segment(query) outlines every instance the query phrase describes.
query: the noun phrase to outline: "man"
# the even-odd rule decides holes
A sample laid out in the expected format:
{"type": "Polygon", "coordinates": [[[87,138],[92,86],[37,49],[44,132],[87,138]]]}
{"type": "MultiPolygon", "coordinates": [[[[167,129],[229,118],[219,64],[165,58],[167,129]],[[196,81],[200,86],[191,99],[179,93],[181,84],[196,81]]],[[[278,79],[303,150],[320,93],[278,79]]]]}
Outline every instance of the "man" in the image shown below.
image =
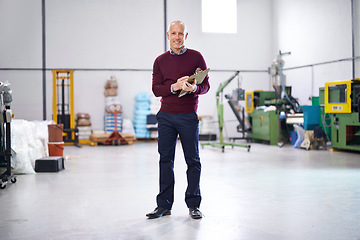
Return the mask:
{"type": "Polygon", "coordinates": [[[156,218],[171,214],[172,205],[174,200],[174,162],[176,143],[179,135],[187,167],[187,178],[188,184],[185,195],[185,201],[189,210],[190,216],[194,219],[198,219],[202,218],[202,214],[199,209],[201,198],[199,182],[200,182],[201,165],[200,161],[198,143],[199,135],[197,110],[198,104],[198,95],[207,93],[210,87],[207,75],[202,83],[197,86],[195,81],[193,84],[187,82],[190,75],[194,74],[197,68],[204,70],[207,68],[206,64],[201,54],[194,50],[186,48],[184,45],[188,35],[185,24],[180,21],[175,21],[170,24],[167,35],[170,45],[170,50],[157,57],[154,63],[153,68],[152,91],[156,97],[162,97],[160,110],[157,115],[158,127],[158,151],[160,155],[159,165],[160,171],[160,191],[156,198],[157,202],[157,208],[152,212],[145,215],[149,218],[156,218]],[[182,97],[177,97],[182,89],[190,93],[182,97]]]}

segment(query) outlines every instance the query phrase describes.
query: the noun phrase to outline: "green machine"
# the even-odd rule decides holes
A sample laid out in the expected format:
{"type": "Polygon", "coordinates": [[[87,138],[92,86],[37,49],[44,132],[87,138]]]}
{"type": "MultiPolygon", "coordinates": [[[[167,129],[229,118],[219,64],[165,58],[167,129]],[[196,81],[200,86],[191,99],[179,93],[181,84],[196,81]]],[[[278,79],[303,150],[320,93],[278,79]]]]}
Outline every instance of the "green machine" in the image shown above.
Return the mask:
{"type": "Polygon", "coordinates": [[[291,112],[296,113],[300,112],[300,106],[296,99],[291,96],[291,87],[286,85],[286,77],[282,72],[284,62],[281,56],[291,54],[289,53],[282,53],[280,50],[278,55],[269,69],[269,73],[271,77],[274,91],[254,91],[246,92],[246,110],[251,127],[251,130],[248,134],[249,139],[255,142],[268,142],[272,145],[277,145],[280,147],[289,140],[289,129],[286,123],[286,114],[291,112]]]}
{"type": "Polygon", "coordinates": [[[278,124],[279,114],[275,111],[270,111],[266,112],[263,110],[255,110],[252,114],[252,131],[249,135],[249,137],[253,139],[254,142],[263,142],[265,141],[270,143],[270,145],[277,145],[279,137],[279,129],[278,124]]]}
{"type": "Polygon", "coordinates": [[[276,91],[251,91],[246,93],[246,111],[248,114],[248,118],[250,123],[252,127],[250,131],[247,136],[255,142],[268,142],[272,145],[276,145],[278,142],[278,125],[279,113],[276,111],[265,111],[261,109],[254,109],[260,106],[265,106],[265,102],[273,100],[271,99],[276,99],[276,91]]]}
{"type": "Polygon", "coordinates": [[[216,102],[217,106],[218,122],[219,134],[220,142],[212,143],[205,142],[201,143],[202,148],[206,145],[209,145],[213,147],[221,148],[223,153],[225,149],[225,146],[238,147],[248,148],[247,149],[248,153],[250,151],[251,145],[245,144],[238,144],[234,143],[224,142],[223,133],[224,124],[223,107],[223,99],[222,97],[224,88],[237,76],[238,76],[240,72],[238,70],[232,77],[225,81],[220,84],[218,89],[216,93],[216,102]]]}
{"type": "Polygon", "coordinates": [[[331,117],[331,143],[333,148],[338,149],[360,151],[360,79],[353,79],[355,80],[350,80],[335,82],[329,82],[325,83],[325,93],[324,95],[325,113],[329,113],[331,117]]]}

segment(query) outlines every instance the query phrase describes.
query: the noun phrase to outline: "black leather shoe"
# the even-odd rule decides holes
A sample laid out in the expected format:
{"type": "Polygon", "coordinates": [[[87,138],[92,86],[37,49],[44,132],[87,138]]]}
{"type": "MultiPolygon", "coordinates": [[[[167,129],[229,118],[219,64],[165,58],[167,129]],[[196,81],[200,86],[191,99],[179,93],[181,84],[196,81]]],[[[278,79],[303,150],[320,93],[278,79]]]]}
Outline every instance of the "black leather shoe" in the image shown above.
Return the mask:
{"type": "Polygon", "coordinates": [[[146,214],[146,218],[147,217],[150,219],[158,218],[163,216],[170,215],[171,215],[171,211],[167,209],[159,207],[157,207],[153,212],[146,214]]]}
{"type": "Polygon", "coordinates": [[[189,208],[189,216],[190,214],[191,218],[196,219],[200,219],[204,216],[203,215],[200,211],[198,207],[193,207],[195,208],[189,208]]]}

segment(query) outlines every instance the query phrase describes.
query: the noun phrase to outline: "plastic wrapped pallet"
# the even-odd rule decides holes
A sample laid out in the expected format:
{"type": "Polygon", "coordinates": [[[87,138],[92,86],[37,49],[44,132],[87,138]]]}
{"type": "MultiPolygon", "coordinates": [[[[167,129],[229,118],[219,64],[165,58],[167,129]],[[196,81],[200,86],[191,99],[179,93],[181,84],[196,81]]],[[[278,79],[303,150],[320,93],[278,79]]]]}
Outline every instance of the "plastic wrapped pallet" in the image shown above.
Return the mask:
{"type": "Polygon", "coordinates": [[[105,111],[108,113],[114,113],[114,112],[118,113],[122,113],[122,106],[120,100],[118,96],[114,96],[112,97],[105,97],[105,111]]]}
{"type": "Polygon", "coordinates": [[[118,86],[115,76],[111,76],[109,80],[108,79],[105,85],[105,89],[104,94],[106,97],[113,96],[117,96],[117,90],[118,86]]]}
{"type": "Polygon", "coordinates": [[[48,156],[48,124],[54,124],[54,121],[30,121],[15,119],[13,119],[11,125],[11,147],[13,151],[12,156],[12,162],[13,172],[16,174],[28,174],[35,173],[34,168],[35,164],[35,160],[43,157],[48,156]]]}
{"type": "Polygon", "coordinates": [[[147,122],[146,121],[147,115],[151,114],[150,109],[150,95],[146,92],[140,92],[140,93],[136,95],[135,100],[136,100],[134,114],[134,124],[135,134],[136,138],[149,138],[150,136],[150,131],[147,130],[146,126],[147,122]]]}
{"type": "Polygon", "coordinates": [[[123,134],[127,134],[135,136],[135,133],[133,124],[131,120],[132,119],[124,118],[123,121],[122,132],[123,134]]]}
{"type": "Polygon", "coordinates": [[[111,113],[105,113],[104,122],[104,129],[106,133],[107,134],[111,134],[114,130],[115,132],[115,124],[116,124],[117,130],[117,131],[121,133],[122,131],[122,114],[120,113],[116,114],[116,123],[115,122],[115,115],[111,113]]]}
{"type": "Polygon", "coordinates": [[[89,139],[89,138],[91,134],[91,127],[89,126],[79,126],[78,129],[79,130],[78,134],[79,140],[85,140],[89,139]]]}
{"type": "Polygon", "coordinates": [[[91,132],[91,124],[92,126],[90,119],[91,118],[89,114],[87,113],[79,113],[75,116],[77,116],[77,119],[78,135],[79,140],[87,140],[90,138],[91,132]]]}

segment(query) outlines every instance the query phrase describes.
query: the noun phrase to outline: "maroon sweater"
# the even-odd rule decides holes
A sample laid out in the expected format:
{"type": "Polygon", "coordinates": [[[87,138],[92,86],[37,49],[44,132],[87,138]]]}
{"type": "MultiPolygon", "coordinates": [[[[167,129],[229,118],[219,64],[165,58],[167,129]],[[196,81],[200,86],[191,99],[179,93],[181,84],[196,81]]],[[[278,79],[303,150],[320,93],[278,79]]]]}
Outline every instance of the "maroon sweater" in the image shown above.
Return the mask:
{"type": "Polygon", "coordinates": [[[188,94],[180,98],[178,96],[180,92],[179,90],[175,95],[171,91],[171,85],[175,83],[180,78],[184,76],[189,76],[193,75],[198,67],[203,70],[207,68],[206,64],[201,54],[197,51],[189,49],[182,55],[173,55],[168,51],[157,57],[154,63],[153,68],[152,91],[156,97],[162,97],[160,111],[168,113],[189,113],[197,111],[198,103],[198,95],[207,93],[210,87],[207,75],[202,84],[198,85],[196,91],[193,93],[188,94]]]}

